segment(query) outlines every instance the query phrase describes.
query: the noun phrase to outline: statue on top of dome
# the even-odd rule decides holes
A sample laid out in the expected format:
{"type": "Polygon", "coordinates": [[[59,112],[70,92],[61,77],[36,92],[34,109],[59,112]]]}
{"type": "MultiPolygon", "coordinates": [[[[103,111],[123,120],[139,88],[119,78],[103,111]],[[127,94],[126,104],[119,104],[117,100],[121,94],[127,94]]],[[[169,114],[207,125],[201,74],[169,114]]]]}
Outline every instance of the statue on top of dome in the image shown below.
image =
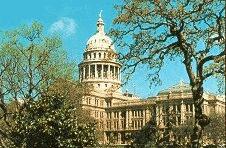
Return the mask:
{"type": "Polygon", "coordinates": [[[101,10],[99,14],[99,18],[103,17],[102,16],[102,11],[104,10],[101,10]]]}

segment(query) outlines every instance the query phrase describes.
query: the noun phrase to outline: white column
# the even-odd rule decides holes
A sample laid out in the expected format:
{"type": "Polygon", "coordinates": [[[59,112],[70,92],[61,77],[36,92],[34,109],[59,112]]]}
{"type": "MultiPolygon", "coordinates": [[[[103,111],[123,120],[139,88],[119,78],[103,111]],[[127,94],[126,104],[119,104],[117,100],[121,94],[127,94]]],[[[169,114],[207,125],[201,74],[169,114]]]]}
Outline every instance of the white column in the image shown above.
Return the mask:
{"type": "Polygon", "coordinates": [[[186,110],[185,112],[186,108],[185,110],[185,105],[182,99],[181,104],[181,123],[184,123],[185,119],[185,114],[186,110]]]}
{"type": "Polygon", "coordinates": [[[132,112],[133,111],[129,110],[128,115],[128,125],[130,128],[131,120],[131,116],[132,112]]]}
{"type": "Polygon", "coordinates": [[[118,119],[119,123],[118,127],[119,125],[119,130],[122,129],[121,122],[121,111],[118,112],[119,116],[118,119]]]}
{"type": "Polygon", "coordinates": [[[88,78],[92,77],[91,76],[91,71],[90,73],[91,69],[90,71],[91,68],[89,64],[88,66],[89,71],[88,75],[88,78]]]}
{"type": "Polygon", "coordinates": [[[124,128],[129,129],[129,110],[127,110],[126,113],[126,121],[125,119],[126,123],[126,127],[124,128]]]}
{"type": "Polygon", "coordinates": [[[146,113],[145,108],[143,111],[142,109],[143,115],[142,119],[143,117],[143,123],[141,129],[145,124],[145,119],[146,113]]]}
{"type": "MultiPolygon", "coordinates": [[[[195,109],[194,104],[192,104],[192,110],[193,108],[192,112],[194,118],[195,116],[195,109]]],[[[216,110],[215,109],[215,111],[216,111],[216,110]]]]}

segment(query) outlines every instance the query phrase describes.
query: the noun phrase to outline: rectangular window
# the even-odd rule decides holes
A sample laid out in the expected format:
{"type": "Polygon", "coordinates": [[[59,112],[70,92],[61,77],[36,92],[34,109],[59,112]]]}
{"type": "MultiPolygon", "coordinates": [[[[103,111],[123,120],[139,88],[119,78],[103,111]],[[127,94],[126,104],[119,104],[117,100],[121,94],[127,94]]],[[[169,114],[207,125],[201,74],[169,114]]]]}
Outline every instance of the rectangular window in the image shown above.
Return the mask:
{"type": "Polygon", "coordinates": [[[124,121],[121,121],[121,128],[124,129],[124,121]]]}
{"type": "Polygon", "coordinates": [[[103,112],[100,112],[100,118],[103,118],[103,112]]]}
{"type": "Polygon", "coordinates": [[[100,106],[103,107],[104,105],[104,101],[102,99],[100,102],[100,106]]]}
{"type": "Polygon", "coordinates": [[[135,129],[137,129],[137,121],[135,121],[135,129]]]}
{"type": "Polygon", "coordinates": [[[91,104],[91,98],[89,98],[89,104],[91,104]]]}
{"type": "Polygon", "coordinates": [[[132,121],[132,129],[134,129],[134,121],[132,121]]]}
{"type": "Polygon", "coordinates": [[[107,122],[107,129],[109,129],[110,131],[111,127],[111,122],[107,122]]]}
{"type": "Polygon", "coordinates": [[[98,118],[99,112],[97,111],[95,111],[95,117],[98,118]]]}
{"type": "Polygon", "coordinates": [[[111,113],[109,111],[107,114],[107,118],[110,119],[111,119],[111,113]]]}
{"type": "Polygon", "coordinates": [[[186,104],[186,112],[189,112],[189,104],[186,104]]]}

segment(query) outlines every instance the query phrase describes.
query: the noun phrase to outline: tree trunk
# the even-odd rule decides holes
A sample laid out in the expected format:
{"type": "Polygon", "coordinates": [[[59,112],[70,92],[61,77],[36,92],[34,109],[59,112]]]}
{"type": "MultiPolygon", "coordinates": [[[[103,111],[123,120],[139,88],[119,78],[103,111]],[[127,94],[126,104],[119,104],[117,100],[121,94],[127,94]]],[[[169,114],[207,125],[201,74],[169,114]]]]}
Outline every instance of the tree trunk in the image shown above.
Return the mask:
{"type": "Polygon", "coordinates": [[[209,119],[204,113],[203,115],[202,109],[202,105],[204,100],[203,97],[203,90],[202,83],[199,82],[192,86],[192,91],[194,104],[195,110],[195,123],[192,136],[191,135],[192,148],[200,148],[202,144],[202,135],[204,126],[208,125],[209,123],[209,119]]]}

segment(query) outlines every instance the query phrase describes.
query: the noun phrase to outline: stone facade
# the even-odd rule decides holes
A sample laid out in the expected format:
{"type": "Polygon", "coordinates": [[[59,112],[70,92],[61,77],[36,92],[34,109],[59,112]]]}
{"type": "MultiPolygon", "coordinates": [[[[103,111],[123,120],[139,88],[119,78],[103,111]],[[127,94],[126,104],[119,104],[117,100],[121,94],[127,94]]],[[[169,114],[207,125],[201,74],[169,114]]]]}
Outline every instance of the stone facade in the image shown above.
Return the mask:
{"type": "MultiPolygon", "coordinates": [[[[120,70],[121,72],[121,65],[117,60],[117,56],[111,39],[104,33],[104,23],[100,15],[97,24],[97,31],[88,41],[84,53],[84,60],[79,64],[80,76],[80,81],[93,87],[93,90],[86,96],[84,96],[83,103],[83,108],[90,111],[90,113],[98,122],[99,129],[104,133],[102,139],[99,141],[105,144],[110,143],[122,145],[127,144],[131,142],[127,137],[140,130],[150,121],[155,121],[160,129],[168,128],[167,127],[169,112],[173,111],[175,115],[174,118],[174,125],[179,125],[183,123],[188,119],[194,116],[194,107],[192,99],[191,89],[189,85],[183,82],[169,88],[169,89],[161,91],[155,96],[147,99],[141,99],[129,93],[122,93],[120,89],[121,81],[120,70]]],[[[220,113],[225,113],[225,97],[213,95],[205,92],[203,97],[204,97],[203,109],[204,113],[208,115],[213,112],[220,113]]]]}

